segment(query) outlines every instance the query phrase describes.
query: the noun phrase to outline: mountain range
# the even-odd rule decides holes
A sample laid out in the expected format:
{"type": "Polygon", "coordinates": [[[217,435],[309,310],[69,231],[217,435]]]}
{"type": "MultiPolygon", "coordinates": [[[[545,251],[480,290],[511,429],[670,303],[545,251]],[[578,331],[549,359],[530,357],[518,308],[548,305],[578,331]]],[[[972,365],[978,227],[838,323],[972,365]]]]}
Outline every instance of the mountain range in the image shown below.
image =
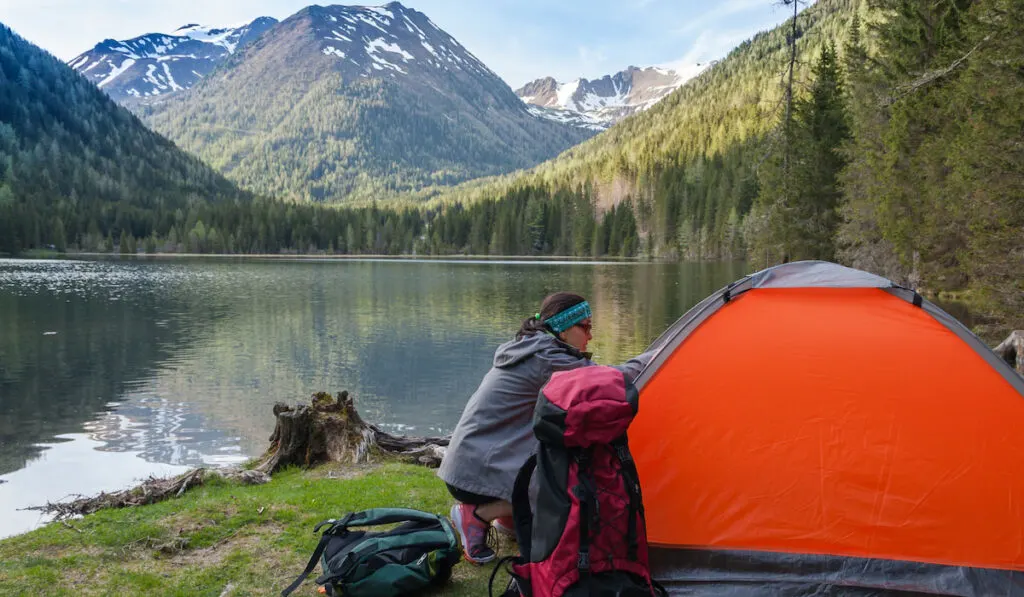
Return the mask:
{"type": "Polygon", "coordinates": [[[566,83],[561,83],[550,77],[539,78],[515,91],[525,104],[538,108],[534,113],[557,121],[570,123],[599,130],[606,129],[632,114],[648,109],[681,86],[687,79],[673,70],[655,67],[642,68],[631,66],[624,70],[592,81],[582,78],[566,83]]]}
{"type": "Polygon", "coordinates": [[[68,62],[70,66],[142,118],[149,126],[208,163],[245,189],[280,198],[336,202],[389,198],[412,192],[432,194],[456,183],[533,167],[637,112],[646,110],[683,84],[685,78],[668,69],[631,67],[603,78],[560,83],[547,76],[514,91],[487,66],[424,14],[394,2],[383,6],[309,6],[281,22],[264,16],[237,27],[209,27],[190,23],[170,33],[152,33],[121,41],[108,39],[68,62]]]}
{"type": "MultiPolygon", "coordinates": [[[[241,26],[213,27],[190,23],[170,33],[151,33],[122,41],[107,39],[69,61],[69,65],[102,88],[115,100],[129,106],[139,103],[151,103],[165,99],[172,93],[189,89],[234,53],[279,22],[274,18],[263,16],[241,26]]],[[[684,83],[686,79],[671,69],[630,66],[625,70],[593,80],[581,78],[563,84],[550,77],[539,78],[515,91],[533,115],[592,131],[604,130],[632,114],[649,108],[684,83]]],[[[374,70],[390,69],[386,60],[374,61],[383,54],[373,51],[364,56],[349,56],[354,65],[369,58],[368,67],[374,70]]],[[[352,40],[342,32],[334,40],[346,45],[352,40]]],[[[346,53],[334,46],[324,46],[326,53],[346,53]]],[[[378,9],[381,16],[391,12],[388,7],[368,7],[378,9]]],[[[383,45],[376,50],[387,50],[383,45]]],[[[345,25],[355,24],[342,20],[345,25]]],[[[425,48],[433,46],[426,42],[425,48]]]]}
{"type": "Polygon", "coordinates": [[[189,88],[206,76],[228,56],[256,38],[278,21],[270,17],[260,17],[242,26],[221,28],[205,27],[193,23],[181,27],[169,34],[153,33],[122,41],[107,39],[69,61],[70,66],[108,93],[114,99],[120,102],[145,101],[189,88]]]}
{"type": "Polygon", "coordinates": [[[506,83],[461,44],[422,13],[395,2],[379,7],[341,6],[310,6],[265,30],[261,35],[224,57],[216,69],[190,89],[134,108],[151,127],[200,157],[247,189],[282,198],[321,201],[367,200],[392,197],[404,192],[449,185],[481,176],[496,175],[535,165],[593,135],[594,131],[555,122],[533,114],[506,83]]]}

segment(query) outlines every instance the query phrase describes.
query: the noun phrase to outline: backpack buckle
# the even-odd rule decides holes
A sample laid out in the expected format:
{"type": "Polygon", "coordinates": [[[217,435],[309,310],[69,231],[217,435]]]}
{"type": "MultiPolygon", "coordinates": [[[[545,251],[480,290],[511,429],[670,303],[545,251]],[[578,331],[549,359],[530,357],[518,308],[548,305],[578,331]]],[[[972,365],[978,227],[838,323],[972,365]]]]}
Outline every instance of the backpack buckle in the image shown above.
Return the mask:
{"type": "Polygon", "coordinates": [[[581,570],[588,570],[590,567],[589,551],[583,551],[578,554],[577,568],[581,570]]]}

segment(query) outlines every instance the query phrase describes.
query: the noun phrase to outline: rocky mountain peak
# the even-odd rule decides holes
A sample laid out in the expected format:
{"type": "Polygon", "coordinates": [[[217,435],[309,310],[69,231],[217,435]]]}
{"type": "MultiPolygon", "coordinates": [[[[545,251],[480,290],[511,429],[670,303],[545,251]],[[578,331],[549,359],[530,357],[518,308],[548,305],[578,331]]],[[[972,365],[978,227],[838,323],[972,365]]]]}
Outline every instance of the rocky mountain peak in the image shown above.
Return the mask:
{"type": "Polygon", "coordinates": [[[662,68],[629,66],[624,70],[592,80],[582,78],[561,84],[551,77],[540,78],[518,89],[516,93],[523,102],[542,109],[535,113],[562,122],[572,122],[578,126],[606,128],[634,113],[645,110],[683,84],[686,80],[674,71],[662,68]]]}

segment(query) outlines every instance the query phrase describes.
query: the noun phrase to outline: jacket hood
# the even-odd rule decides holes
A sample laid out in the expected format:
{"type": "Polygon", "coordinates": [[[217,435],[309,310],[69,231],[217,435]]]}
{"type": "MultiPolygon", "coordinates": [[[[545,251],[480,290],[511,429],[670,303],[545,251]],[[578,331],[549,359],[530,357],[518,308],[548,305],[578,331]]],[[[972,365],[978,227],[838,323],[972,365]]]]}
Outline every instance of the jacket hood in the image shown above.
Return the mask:
{"type": "Polygon", "coordinates": [[[586,354],[581,352],[550,334],[542,332],[538,332],[507,342],[499,346],[495,353],[493,363],[494,367],[501,368],[509,367],[517,364],[538,353],[548,351],[568,353],[578,358],[587,358],[586,354]]]}

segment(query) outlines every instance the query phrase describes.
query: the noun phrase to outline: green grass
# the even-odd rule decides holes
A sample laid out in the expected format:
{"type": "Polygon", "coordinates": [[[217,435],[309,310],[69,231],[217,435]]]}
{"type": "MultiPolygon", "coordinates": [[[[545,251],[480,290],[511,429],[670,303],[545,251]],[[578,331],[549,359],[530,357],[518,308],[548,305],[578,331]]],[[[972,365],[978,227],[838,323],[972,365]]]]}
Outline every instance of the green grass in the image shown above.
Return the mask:
{"type": "MultiPolygon", "coordinates": [[[[156,595],[200,597],[276,595],[302,571],[318,540],[311,530],[318,521],[373,507],[403,506],[446,515],[452,502],[443,484],[430,469],[404,464],[385,464],[377,467],[360,469],[322,468],[309,471],[289,470],[277,473],[270,483],[260,486],[241,486],[222,481],[211,482],[176,499],[145,507],[103,511],[66,524],[54,523],[27,534],[0,541],[0,596],[119,596],[156,595]]],[[[478,568],[460,561],[452,580],[440,594],[459,596],[483,596],[493,564],[478,568]]],[[[294,595],[316,596],[316,586],[309,580],[294,595]]],[[[500,555],[507,555],[515,546],[503,542],[500,555]]]]}

